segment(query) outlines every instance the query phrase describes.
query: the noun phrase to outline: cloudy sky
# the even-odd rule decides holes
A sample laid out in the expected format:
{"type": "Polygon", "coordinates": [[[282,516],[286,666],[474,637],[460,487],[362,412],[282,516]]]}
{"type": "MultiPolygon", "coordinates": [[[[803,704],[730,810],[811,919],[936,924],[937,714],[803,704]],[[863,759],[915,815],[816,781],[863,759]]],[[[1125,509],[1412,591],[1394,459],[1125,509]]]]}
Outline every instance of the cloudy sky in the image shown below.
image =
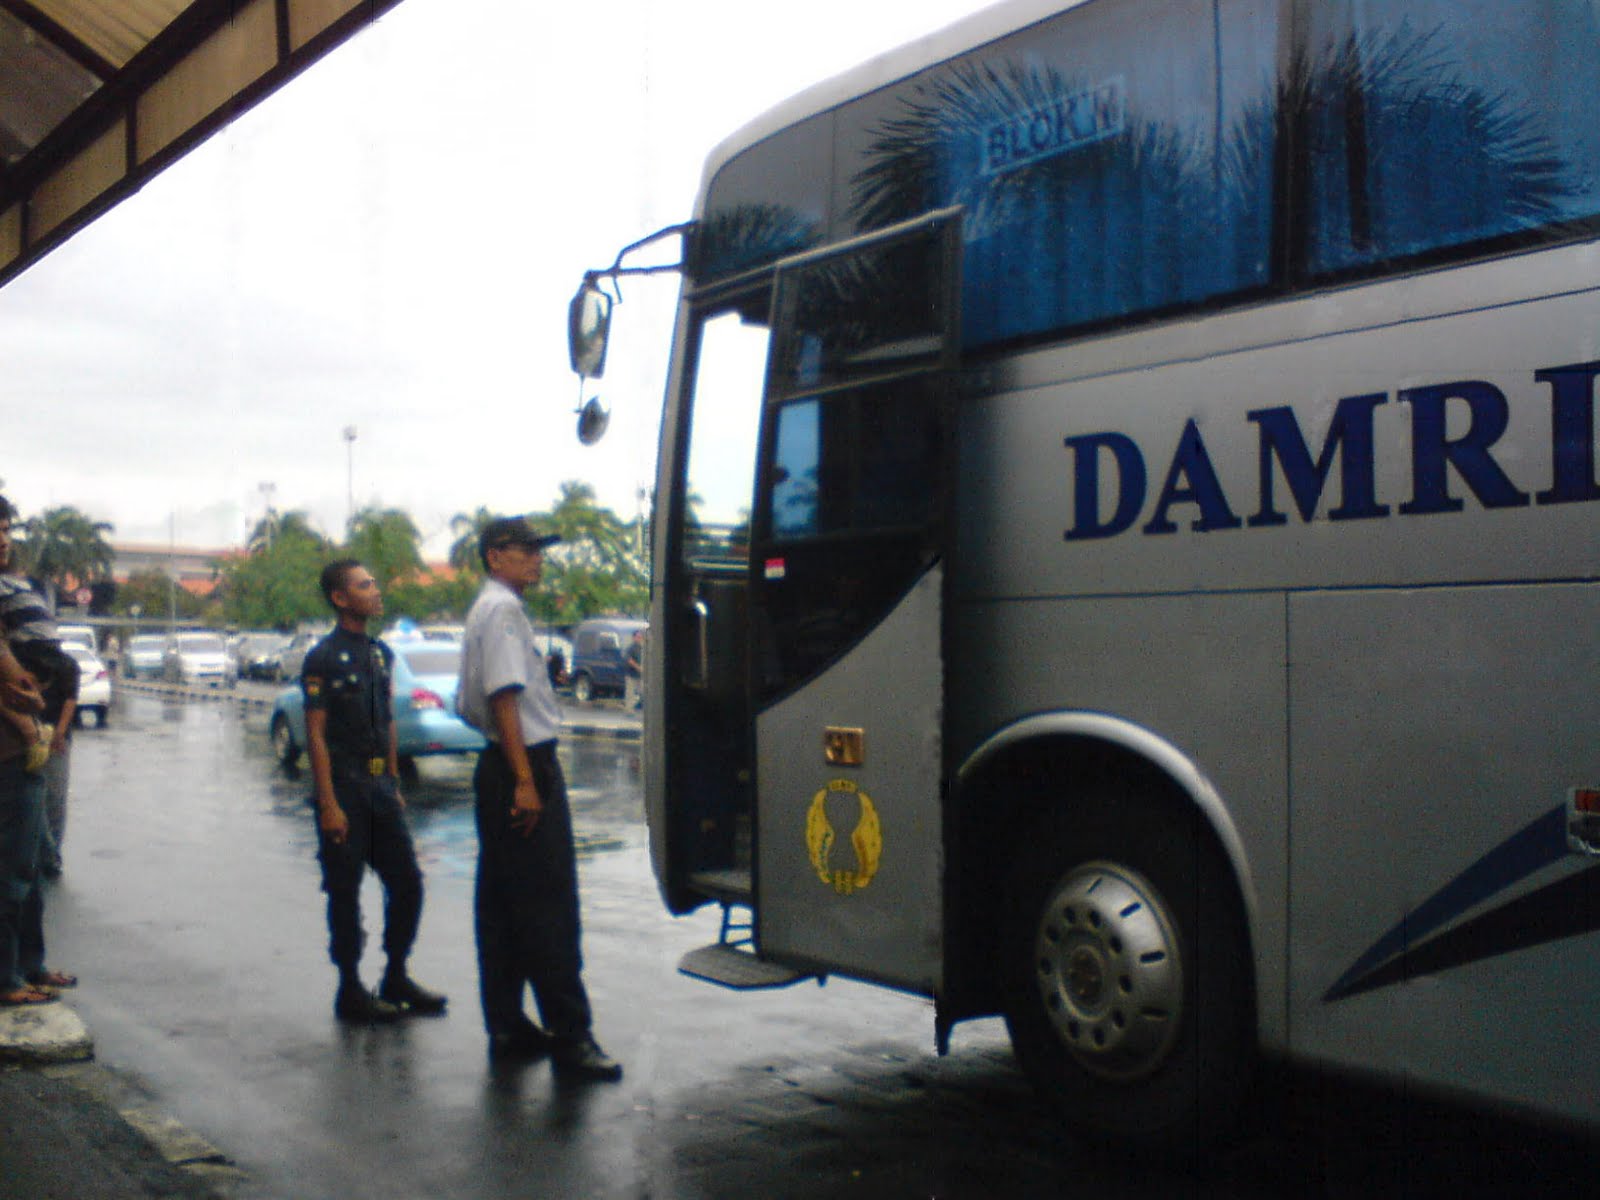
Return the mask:
{"type": "Polygon", "coordinates": [[[725,135],[794,92],[982,7],[981,0],[923,0],[917,5],[814,0],[799,8],[733,0],[620,0],[555,6],[523,0],[409,0],[240,120],[0,292],[1,480],[25,515],[69,503],[116,525],[115,539],[215,546],[239,543],[270,497],[279,509],[306,508],[327,532],[341,532],[347,511],[347,450],[353,450],[354,500],[411,510],[435,555],[448,545],[450,516],[481,504],[511,512],[547,506],[563,479],[588,480],[606,504],[631,515],[639,488],[651,482],[676,278],[627,285],[601,393],[614,412],[610,433],[598,447],[581,448],[573,433],[577,386],[565,359],[565,307],[585,268],[607,264],[621,245],[690,214],[704,156],[725,135]]]}

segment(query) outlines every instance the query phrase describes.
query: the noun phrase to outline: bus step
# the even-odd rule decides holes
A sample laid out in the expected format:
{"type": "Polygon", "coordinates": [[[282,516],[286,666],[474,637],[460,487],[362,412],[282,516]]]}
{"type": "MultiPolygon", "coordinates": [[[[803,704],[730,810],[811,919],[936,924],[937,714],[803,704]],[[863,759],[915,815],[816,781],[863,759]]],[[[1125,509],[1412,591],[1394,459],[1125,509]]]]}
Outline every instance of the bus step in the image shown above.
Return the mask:
{"type": "Polygon", "coordinates": [[[758,959],[752,953],[721,943],[715,943],[687,952],[679,962],[678,970],[687,976],[736,990],[752,990],[785,987],[815,976],[794,969],[758,959]]]}

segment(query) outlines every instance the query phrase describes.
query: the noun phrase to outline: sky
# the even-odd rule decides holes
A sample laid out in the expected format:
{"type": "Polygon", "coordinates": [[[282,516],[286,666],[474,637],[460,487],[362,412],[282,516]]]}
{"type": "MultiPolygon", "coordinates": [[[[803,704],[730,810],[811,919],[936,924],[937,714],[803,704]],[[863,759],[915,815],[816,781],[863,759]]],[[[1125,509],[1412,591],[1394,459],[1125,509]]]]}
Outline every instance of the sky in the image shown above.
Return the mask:
{"type": "Polygon", "coordinates": [[[114,525],[112,541],[237,546],[267,507],[308,510],[325,532],[342,534],[350,503],[403,507],[416,519],[429,557],[443,557],[455,513],[547,508],[565,479],[589,482],[603,504],[631,517],[652,481],[677,277],[624,283],[604,379],[590,386],[613,411],[609,433],[597,447],[581,447],[574,433],[579,384],[566,359],[566,307],[586,268],[608,265],[623,244],[690,216],[705,157],[721,139],[791,94],[982,8],[981,0],[923,0],[916,5],[815,0],[798,9],[731,0],[617,0],[587,5],[548,5],[519,0],[407,0],[0,291],[0,480],[25,517],[67,503],[114,525]]]}

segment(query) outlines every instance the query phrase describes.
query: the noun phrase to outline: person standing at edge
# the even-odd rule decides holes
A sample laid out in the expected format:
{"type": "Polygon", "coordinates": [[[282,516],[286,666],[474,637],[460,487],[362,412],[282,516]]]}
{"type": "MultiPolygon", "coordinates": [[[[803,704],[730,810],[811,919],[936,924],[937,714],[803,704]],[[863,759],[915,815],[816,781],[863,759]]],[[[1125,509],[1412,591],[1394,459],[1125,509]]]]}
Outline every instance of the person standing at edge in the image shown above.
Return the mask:
{"type": "Polygon", "coordinates": [[[404,815],[404,801],[398,786],[398,759],[391,705],[392,649],[366,632],[369,619],[382,615],[384,605],[376,579],[358,561],[346,559],[330,563],[320,575],[321,590],[338,615],[337,627],[306,654],[302,671],[308,754],[313,774],[319,833],[319,852],[330,933],[330,958],[340,973],[334,1013],[342,1020],[357,1023],[388,1023],[407,1013],[434,1015],[444,1012],[448,998],[421,987],[408,976],[406,964],[417,933],[423,898],[423,880],[404,815]],[[359,901],[360,886],[368,864],[377,872],[385,893],[384,947],[388,965],[376,997],[360,982],[359,965],[364,940],[359,901]]]}
{"type": "Polygon", "coordinates": [[[519,516],[490,521],[479,536],[479,556],[488,575],[467,616],[456,705],[460,716],[490,739],[475,769],[476,814],[480,844],[475,896],[475,919],[482,1005],[491,1059],[533,1058],[549,1051],[557,1073],[590,1080],[619,1081],[623,1068],[593,1040],[591,1008],[581,976],[580,923],[576,860],[565,782],[555,751],[561,715],[521,597],[542,578],[543,551],[560,537],[539,534],[519,516]],[[523,1011],[523,985],[531,984],[545,1028],[541,1031],[523,1011]]]}
{"type": "Polygon", "coordinates": [[[38,716],[46,704],[36,676],[44,671],[68,673],[75,681],[77,664],[61,651],[54,619],[45,603],[21,577],[8,574],[13,568],[11,530],[15,511],[5,497],[0,495],[0,709],[0,826],[0,1008],[41,1004],[57,999],[57,989],[77,985],[75,975],[46,969],[43,924],[43,898],[39,868],[44,832],[45,782],[40,769],[48,752],[38,716]]]}

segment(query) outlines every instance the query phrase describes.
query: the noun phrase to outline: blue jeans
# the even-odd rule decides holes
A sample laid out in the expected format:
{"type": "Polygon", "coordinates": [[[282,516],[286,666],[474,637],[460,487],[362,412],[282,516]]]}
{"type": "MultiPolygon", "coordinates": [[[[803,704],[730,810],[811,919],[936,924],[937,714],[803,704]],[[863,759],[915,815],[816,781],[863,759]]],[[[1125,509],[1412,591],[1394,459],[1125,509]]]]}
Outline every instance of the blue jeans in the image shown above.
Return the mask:
{"type": "Polygon", "coordinates": [[[0,990],[10,991],[22,986],[29,976],[44,970],[44,946],[39,863],[45,820],[45,782],[42,774],[25,772],[20,757],[0,763],[0,990]]]}

